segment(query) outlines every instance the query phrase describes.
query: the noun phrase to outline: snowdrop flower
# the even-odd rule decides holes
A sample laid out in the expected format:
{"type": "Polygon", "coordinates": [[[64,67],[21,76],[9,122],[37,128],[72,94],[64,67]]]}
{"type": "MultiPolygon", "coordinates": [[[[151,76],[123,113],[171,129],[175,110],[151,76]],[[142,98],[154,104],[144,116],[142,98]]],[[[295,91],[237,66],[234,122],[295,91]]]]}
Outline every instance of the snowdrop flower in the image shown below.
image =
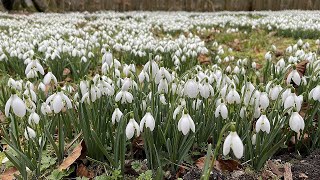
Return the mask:
{"type": "Polygon", "coordinates": [[[129,76],[129,74],[135,72],[135,65],[134,64],[130,64],[130,65],[125,64],[123,68],[123,74],[124,72],[125,76],[129,76]]]}
{"type": "Polygon", "coordinates": [[[302,46],[303,44],[303,42],[300,38],[297,43],[298,46],[302,46]]]}
{"type": "Polygon", "coordinates": [[[255,145],[256,143],[256,134],[253,134],[251,139],[252,143],[252,145],[255,145]]]}
{"type": "Polygon", "coordinates": [[[52,111],[49,105],[44,102],[44,103],[41,104],[41,113],[44,115],[51,114],[52,112],[52,111]]]}
{"type": "Polygon", "coordinates": [[[178,130],[181,131],[182,131],[183,135],[187,135],[189,133],[190,129],[194,132],[195,132],[195,126],[194,122],[191,117],[188,113],[186,114],[184,113],[180,119],[178,123],[178,130]]]}
{"type": "Polygon", "coordinates": [[[72,108],[72,104],[70,100],[61,90],[61,88],[59,89],[58,87],[58,92],[55,93],[49,96],[46,101],[46,104],[50,105],[50,108],[53,109],[54,113],[58,113],[64,108],[68,108],[68,109],[72,108]]]}
{"type": "Polygon", "coordinates": [[[272,56],[270,52],[267,52],[265,55],[265,59],[268,61],[270,61],[272,58],[272,56]]]}
{"type": "Polygon", "coordinates": [[[240,117],[243,119],[245,117],[246,113],[246,108],[247,107],[243,106],[240,111],[240,117]]]}
{"type": "Polygon", "coordinates": [[[17,90],[22,90],[22,82],[20,81],[15,81],[14,79],[10,78],[9,79],[7,84],[9,88],[10,87],[17,90]]]}
{"type": "Polygon", "coordinates": [[[26,113],[26,106],[22,99],[16,95],[15,91],[14,91],[6,103],[5,108],[5,113],[6,117],[9,117],[9,111],[11,107],[15,115],[17,115],[19,117],[24,117],[26,113]]]}
{"type": "Polygon", "coordinates": [[[29,117],[28,119],[28,123],[31,124],[33,122],[36,124],[38,124],[40,120],[40,118],[38,114],[34,112],[32,112],[29,117]]]}
{"type": "Polygon", "coordinates": [[[115,101],[118,102],[121,100],[121,104],[130,103],[132,103],[133,97],[133,96],[130,92],[121,90],[122,91],[118,92],[115,98],[115,101]]]}
{"type": "Polygon", "coordinates": [[[160,94],[160,102],[164,105],[166,105],[167,104],[166,99],[164,95],[165,94],[160,94]]]}
{"type": "Polygon", "coordinates": [[[29,88],[25,90],[23,94],[24,95],[29,96],[27,97],[31,97],[32,101],[36,102],[37,100],[37,96],[35,92],[34,92],[32,88],[29,88]]]}
{"type": "Polygon", "coordinates": [[[113,61],[113,57],[112,53],[108,52],[104,54],[102,58],[102,64],[107,63],[110,67],[113,61]]]}
{"type": "Polygon", "coordinates": [[[310,91],[309,95],[309,99],[311,99],[311,98],[316,101],[320,101],[320,86],[318,85],[310,91]]]}
{"type": "Polygon", "coordinates": [[[74,89],[70,84],[65,84],[67,85],[64,85],[61,89],[70,93],[71,93],[75,90],[74,89]]]}
{"type": "Polygon", "coordinates": [[[290,54],[290,52],[291,54],[293,50],[292,46],[290,46],[286,48],[286,52],[290,54]]]}
{"type": "Polygon", "coordinates": [[[277,99],[279,95],[283,88],[279,85],[276,85],[276,86],[270,89],[269,94],[270,99],[274,101],[275,100],[277,99]]]}
{"type": "Polygon", "coordinates": [[[157,63],[153,60],[149,60],[144,66],[143,71],[144,69],[144,71],[149,73],[150,76],[150,73],[153,79],[158,72],[159,70],[159,67],[157,63]]]}
{"type": "Polygon", "coordinates": [[[301,82],[301,78],[299,73],[298,72],[295,68],[295,66],[292,71],[288,74],[287,81],[286,79],[287,84],[290,84],[292,80],[296,85],[297,85],[299,86],[301,82]]]}
{"type": "MultiPolygon", "coordinates": [[[[182,111],[185,106],[185,104],[184,103],[180,103],[182,104],[178,105],[176,109],[174,110],[173,115],[173,119],[176,119],[177,115],[181,112],[182,112],[182,111]]],[[[184,100],[181,101],[184,102],[184,100]]]]}
{"type": "Polygon", "coordinates": [[[149,128],[151,132],[152,131],[153,131],[155,127],[155,120],[151,113],[149,112],[148,111],[142,119],[141,118],[140,124],[140,128],[141,132],[143,132],[144,126],[145,124],[147,129],[148,128],[149,128]]]}
{"type": "Polygon", "coordinates": [[[149,77],[148,73],[145,72],[147,71],[142,70],[138,76],[140,84],[141,83],[144,82],[145,79],[148,83],[149,81],[149,77]]]}
{"type": "Polygon", "coordinates": [[[230,104],[236,103],[237,104],[241,103],[240,102],[240,96],[238,92],[237,92],[235,88],[231,88],[231,90],[229,92],[226,97],[226,101],[230,104]]]}
{"type": "Polygon", "coordinates": [[[41,82],[40,82],[38,86],[38,90],[40,90],[44,92],[45,92],[46,88],[45,84],[41,82]]]}
{"type": "Polygon", "coordinates": [[[212,86],[209,84],[207,79],[205,80],[206,82],[202,84],[199,84],[199,91],[201,96],[206,99],[210,97],[208,96],[212,96],[214,95],[214,91],[212,86]]]}
{"type": "Polygon", "coordinates": [[[115,124],[116,120],[118,122],[120,122],[120,120],[123,115],[123,114],[120,110],[119,108],[116,108],[113,113],[112,116],[112,124],[115,124]]]}
{"type": "Polygon", "coordinates": [[[265,110],[269,105],[269,100],[268,96],[266,92],[262,92],[260,95],[259,102],[261,108],[265,110]]]}
{"type": "Polygon", "coordinates": [[[159,84],[158,85],[158,92],[161,93],[168,93],[168,83],[166,79],[164,78],[162,79],[161,79],[159,84]]]}
{"type": "Polygon", "coordinates": [[[261,111],[260,107],[256,107],[254,111],[254,118],[259,118],[261,114],[261,111]]]}
{"type": "Polygon", "coordinates": [[[169,84],[172,80],[171,74],[170,74],[168,70],[167,70],[163,67],[161,67],[157,73],[155,79],[156,84],[159,84],[161,80],[165,79],[169,84]]]}
{"type": "Polygon", "coordinates": [[[27,140],[32,139],[36,137],[36,133],[32,128],[28,127],[27,127],[24,132],[24,135],[27,140]]]}
{"type": "Polygon", "coordinates": [[[228,117],[228,110],[225,104],[224,103],[220,103],[217,107],[215,111],[215,116],[216,118],[220,116],[220,114],[223,119],[227,119],[228,117]]]}
{"type": "Polygon", "coordinates": [[[184,94],[190,98],[196,98],[199,92],[199,87],[197,82],[193,79],[190,79],[185,83],[184,88],[184,94]]]}
{"type": "Polygon", "coordinates": [[[44,75],[44,70],[42,66],[38,61],[39,60],[32,60],[27,66],[25,70],[25,75],[26,73],[27,78],[33,78],[38,76],[37,73],[38,72],[43,75],[44,75]]]}
{"type": "Polygon", "coordinates": [[[140,136],[140,129],[139,125],[133,118],[133,116],[129,121],[129,122],[126,127],[126,135],[128,139],[131,139],[134,135],[135,129],[136,131],[136,135],[137,137],[140,136]]]}
{"type": "Polygon", "coordinates": [[[81,81],[80,80],[80,84],[79,88],[80,86],[80,91],[82,95],[86,94],[87,93],[89,88],[88,89],[89,85],[89,82],[85,80],[81,81]]]}
{"type": "Polygon", "coordinates": [[[236,132],[234,131],[232,131],[226,138],[223,145],[223,155],[227,156],[230,152],[230,150],[231,148],[236,158],[240,159],[243,156],[244,148],[243,144],[240,138],[236,132]]]}
{"type": "Polygon", "coordinates": [[[192,108],[195,110],[199,110],[199,109],[202,104],[202,100],[198,99],[194,100],[192,104],[192,108]]]}
{"type": "Polygon", "coordinates": [[[301,108],[303,101],[303,96],[301,95],[297,96],[295,93],[292,93],[285,99],[284,104],[284,109],[287,109],[292,107],[293,108],[297,108],[295,109],[299,112],[301,109],[301,108]]]}
{"type": "Polygon", "coordinates": [[[290,119],[289,120],[289,125],[291,129],[297,133],[299,133],[299,131],[304,129],[305,125],[303,118],[302,118],[298,112],[293,112],[291,115],[290,119]]]}
{"type": "Polygon", "coordinates": [[[261,115],[259,119],[257,120],[256,125],[256,132],[258,133],[260,130],[267,133],[268,135],[270,132],[270,123],[267,117],[265,116],[267,115],[261,115]]]}
{"type": "Polygon", "coordinates": [[[57,80],[53,73],[52,72],[48,72],[44,77],[43,79],[43,83],[46,85],[50,84],[51,81],[53,81],[56,86],[57,84],[57,80]]]}
{"type": "Polygon", "coordinates": [[[256,62],[252,62],[251,68],[252,67],[254,69],[258,68],[257,67],[256,62]]]}
{"type": "Polygon", "coordinates": [[[84,56],[83,55],[80,61],[81,61],[82,64],[82,62],[85,63],[87,62],[87,58],[84,56]]]}

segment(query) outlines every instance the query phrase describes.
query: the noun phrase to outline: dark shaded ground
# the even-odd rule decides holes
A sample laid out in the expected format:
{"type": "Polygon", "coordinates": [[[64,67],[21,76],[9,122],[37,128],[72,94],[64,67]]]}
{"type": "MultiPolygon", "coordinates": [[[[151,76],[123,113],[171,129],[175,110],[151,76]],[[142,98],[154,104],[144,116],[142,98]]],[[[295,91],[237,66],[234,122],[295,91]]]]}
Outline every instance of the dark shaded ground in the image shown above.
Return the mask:
{"type": "MultiPolygon", "coordinates": [[[[320,180],[320,149],[314,151],[309,155],[303,157],[295,153],[287,153],[280,155],[274,157],[271,161],[275,162],[275,161],[280,163],[279,169],[283,169],[280,166],[285,164],[286,163],[291,163],[292,180],[320,180]]],[[[236,172],[225,173],[221,173],[215,169],[209,179],[216,180],[244,180],[267,179],[284,179],[283,175],[275,175],[278,173],[273,172],[267,165],[261,172],[251,173],[246,172],[245,170],[241,170],[236,172]]],[[[202,171],[194,167],[194,169],[192,169],[183,176],[183,180],[191,180],[200,179],[202,171]]]]}
{"type": "Polygon", "coordinates": [[[296,154],[285,154],[278,157],[281,161],[288,162],[292,163],[291,172],[292,170],[293,179],[302,179],[315,180],[319,180],[320,178],[320,149],[314,151],[309,155],[305,157],[302,157],[296,154]]]}

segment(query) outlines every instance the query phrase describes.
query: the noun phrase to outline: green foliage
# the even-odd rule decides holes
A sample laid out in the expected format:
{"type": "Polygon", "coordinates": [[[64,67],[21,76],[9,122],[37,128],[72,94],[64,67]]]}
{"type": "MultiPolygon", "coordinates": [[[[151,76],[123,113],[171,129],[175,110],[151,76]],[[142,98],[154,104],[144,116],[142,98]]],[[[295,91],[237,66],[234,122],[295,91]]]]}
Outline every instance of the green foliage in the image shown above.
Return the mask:
{"type": "Polygon", "coordinates": [[[69,170],[65,170],[61,171],[57,169],[53,170],[51,174],[48,177],[49,180],[61,180],[66,177],[70,175],[74,170],[74,168],[70,168],[69,170]]]}

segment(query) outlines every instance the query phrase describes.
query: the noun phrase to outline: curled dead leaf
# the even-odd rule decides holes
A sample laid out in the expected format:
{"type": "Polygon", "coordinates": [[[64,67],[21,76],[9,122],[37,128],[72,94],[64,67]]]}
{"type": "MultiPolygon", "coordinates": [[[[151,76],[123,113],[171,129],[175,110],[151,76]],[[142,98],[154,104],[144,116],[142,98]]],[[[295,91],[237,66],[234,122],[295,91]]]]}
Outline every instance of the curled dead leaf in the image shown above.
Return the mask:
{"type": "Polygon", "coordinates": [[[80,177],[93,178],[95,175],[93,171],[89,170],[88,169],[85,165],[81,163],[78,167],[76,171],[77,178],[78,177],[80,177]]]}
{"type": "Polygon", "coordinates": [[[60,165],[58,169],[61,171],[62,170],[64,170],[70,167],[75,161],[79,159],[81,155],[84,156],[85,150],[86,149],[84,141],[82,140],[74,149],[70,155],[66,158],[64,160],[61,165],[60,165]]]}

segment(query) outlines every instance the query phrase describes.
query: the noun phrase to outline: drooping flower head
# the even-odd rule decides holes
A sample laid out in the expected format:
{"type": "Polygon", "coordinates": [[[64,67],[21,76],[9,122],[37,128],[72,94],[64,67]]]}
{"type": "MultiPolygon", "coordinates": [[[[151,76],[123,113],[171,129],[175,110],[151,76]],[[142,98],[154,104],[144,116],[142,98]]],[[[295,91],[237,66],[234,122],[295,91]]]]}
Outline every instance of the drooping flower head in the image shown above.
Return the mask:
{"type": "Polygon", "coordinates": [[[232,127],[233,125],[231,127],[231,132],[229,134],[226,138],[223,145],[223,155],[227,155],[230,153],[230,149],[232,149],[233,153],[234,154],[236,158],[240,159],[243,155],[244,150],[244,146],[240,138],[235,130],[235,127],[232,127]]]}
{"type": "Polygon", "coordinates": [[[24,117],[26,113],[26,106],[24,101],[17,95],[15,90],[13,89],[12,88],[12,93],[10,97],[6,103],[5,108],[5,113],[6,117],[9,117],[9,112],[11,107],[12,109],[14,114],[18,116],[19,117],[24,117]]]}

